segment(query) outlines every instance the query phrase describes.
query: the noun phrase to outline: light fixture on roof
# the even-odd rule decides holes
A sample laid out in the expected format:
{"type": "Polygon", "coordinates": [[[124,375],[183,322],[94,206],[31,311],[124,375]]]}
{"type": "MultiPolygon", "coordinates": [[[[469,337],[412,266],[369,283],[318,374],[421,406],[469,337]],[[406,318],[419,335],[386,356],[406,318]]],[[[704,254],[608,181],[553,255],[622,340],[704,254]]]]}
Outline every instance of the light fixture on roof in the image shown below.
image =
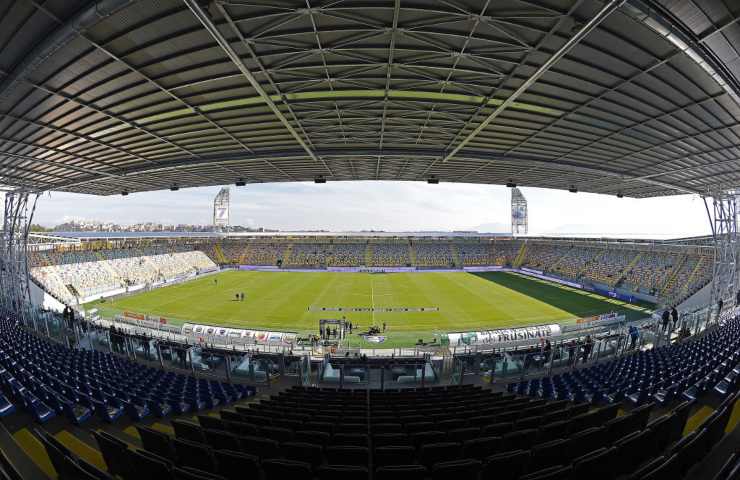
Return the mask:
{"type": "Polygon", "coordinates": [[[624,196],[625,195],[621,192],[619,192],[616,194],[617,198],[623,198],[624,196]]]}
{"type": "Polygon", "coordinates": [[[439,179],[436,175],[432,175],[427,179],[427,183],[430,184],[439,184],[439,179]]]}
{"type": "Polygon", "coordinates": [[[326,183],[326,179],[323,175],[319,175],[315,177],[314,182],[317,184],[324,184],[326,183]]]}
{"type": "Polygon", "coordinates": [[[518,185],[511,180],[510,180],[506,183],[506,187],[511,188],[516,188],[517,186],[518,185]]]}
{"type": "Polygon", "coordinates": [[[578,191],[576,187],[574,186],[570,186],[568,190],[569,192],[573,193],[577,193],[578,191]]]}
{"type": "Polygon", "coordinates": [[[245,180],[240,178],[235,182],[235,186],[240,187],[242,187],[246,185],[246,181],[245,180]]]}
{"type": "Polygon", "coordinates": [[[179,186],[177,184],[173,184],[170,188],[171,191],[177,191],[179,190],[179,186]]]}
{"type": "Polygon", "coordinates": [[[121,193],[122,196],[126,196],[130,193],[126,190],[123,190],[121,193]]]}

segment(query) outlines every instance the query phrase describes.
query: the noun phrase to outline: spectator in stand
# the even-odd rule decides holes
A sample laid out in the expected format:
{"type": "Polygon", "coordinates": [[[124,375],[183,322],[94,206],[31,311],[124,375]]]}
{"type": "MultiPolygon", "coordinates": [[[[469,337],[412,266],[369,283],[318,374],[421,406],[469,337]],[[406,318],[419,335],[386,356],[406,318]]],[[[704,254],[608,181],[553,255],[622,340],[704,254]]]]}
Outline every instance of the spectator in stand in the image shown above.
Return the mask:
{"type": "Polygon", "coordinates": [[[629,328],[629,333],[631,341],[630,345],[630,349],[634,349],[636,345],[636,343],[639,337],[639,332],[638,328],[634,325],[630,325],[629,328]]]}
{"type": "Polygon", "coordinates": [[[663,331],[667,330],[667,328],[670,318],[670,314],[668,309],[665,309],[663,313],[662,314],[662,329],[663,331]]]}
{"type": "Polygon", "coordinates": [[[672,327],[672,331],[675,331],[677,327],[679,318],[679,314],[675,306],[673,306],[671,310],[672,327]]]}
{"type": "Polygon", "coordinates": [[[736,306],[740,306],[740,291],[739,289],[736,295],[736,306]]]}
{"type": "Polygon", "coordinates": [[[587,362],[589,358],[593,348],[593,341],[590,335],[587,335],[585,342],[582,349],[583,357],[582,362],[585,363],[587,362]]]}
{"type": "Polygon", "coordinates": [[[573,339],[569,342],[568,349],[568,360],[571,365],[574,363],[575,359],[577,345],[576,341],[573,339]]]}

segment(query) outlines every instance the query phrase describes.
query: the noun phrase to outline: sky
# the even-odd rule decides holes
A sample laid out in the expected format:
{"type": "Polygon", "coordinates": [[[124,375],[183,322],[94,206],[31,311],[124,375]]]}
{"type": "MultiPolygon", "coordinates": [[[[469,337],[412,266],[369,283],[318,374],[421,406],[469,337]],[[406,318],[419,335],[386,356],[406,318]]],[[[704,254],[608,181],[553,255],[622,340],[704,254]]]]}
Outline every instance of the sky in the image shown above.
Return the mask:
{"type": "MultiPolygon", "coordinates": [[[[500,233],[510,232],[510,190],[502,186],[444,183],[434,185],[418,182],[391,182],[364,181],[352,182],[256,184],[243,187],[231,187],[231,224],[287,230],[318,230],[341,231],[375,230],[392,231],[437,231],[470,230],[500,233]]],[[[618,198],[611,196],[522,187],[521,191],[528,200],[530,235],[595,236],[643,238],[669,238],[709,234],[709,226],[702,198],[690,195],[644,199],[618,198]]],[[[211,224],[212,202],[220,187],[197,188],[104,197],[54,192],[45,194],[40,198],[33,222],[49,227],[70,220],[88,220],[109,221],[124,225],[141,222],[211,224]]]]}

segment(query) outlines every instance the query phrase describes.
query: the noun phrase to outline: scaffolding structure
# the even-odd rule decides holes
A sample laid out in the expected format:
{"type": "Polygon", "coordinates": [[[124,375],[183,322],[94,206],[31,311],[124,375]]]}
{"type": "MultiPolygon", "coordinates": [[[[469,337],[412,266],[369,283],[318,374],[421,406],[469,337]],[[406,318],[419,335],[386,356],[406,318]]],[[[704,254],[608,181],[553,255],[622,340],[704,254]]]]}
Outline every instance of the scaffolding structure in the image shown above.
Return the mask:
{"type": "Polygon", "coordinates": [[[213,212],[213,222],[214,230],[221,232],[228,231],[229,226],[230,208],[230,192],[229,188],[222,188],[214,199],[213,212]]]}
{"type": "Polygon", "coordinates": [[[24,320],[30,311],[30,285],[28,259],[28,236],[38,197],[38,194],[34,195],[24,192],[7,192],[5,196],[3,226],[3,230],[0,236],[0,307],[4,313],[14,313],[19,319],[24,320]]]}
{"type": "Polygon", "coordinates": [[[738,287],[738,226],[738,201],[740,197],[740,190],[722,190],[712,193],[711,198],[712,209],[710,208],[708,196],[703,198],[712,230],[715,247],[711,293],[710,306],[717,306],[720,300],[726,305],[733,303],[738,287]]]}
{"type": "Polygon", "coordinates": [[[527,202],[524,196],[518,188],[515,187],[511,189],[511,227],[512,235],[526,235],[528,232],[528,219],[527,202]]]}

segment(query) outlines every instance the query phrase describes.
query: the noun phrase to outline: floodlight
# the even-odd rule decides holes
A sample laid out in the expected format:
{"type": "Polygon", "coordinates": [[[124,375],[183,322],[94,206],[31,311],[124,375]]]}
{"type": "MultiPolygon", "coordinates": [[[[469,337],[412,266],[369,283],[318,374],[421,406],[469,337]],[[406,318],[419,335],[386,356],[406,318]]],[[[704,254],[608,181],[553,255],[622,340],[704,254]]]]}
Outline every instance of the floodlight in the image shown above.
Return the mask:
{"type": "Polygon", "coordinates": [[[617,198],[623,198],[624,196],[622,192],[619,192],[616,194],[617,198]]]}
{"type": "Polygon", "coordinates": [[[170,187],[171,192],[172,191],[177,191],[179,190],[179,186],[176,184],[175,184],[170,187]]]}
{"type": "Polygon", "coordinates": [[[576,187],[574,186],[572,186],[567,190],[572,193],[577,193],[578,191],[576,187]]]}
{"type": "Polygon", "coordinates": [[[322,184],[326,183],[326,179],[323,175],[319,175],[315,177],[314,182],[317,184],[322,184]]]}
{"type": "Polygon", "coordinates": [[[506,183],[506,187],[511,188],[516,188],[517,186],[517,184],[510,180],[510,181],[506,183]]]}
{"type": "Polygon", "coordinates": [[[123,190],[121,193],[122,196],[126,196],[130,193],[126,190],[123,190]]]}
{"type": "Polygon", "coordinates": [[[246,185],[246,181],[244,179],[240,179],[235,182],[235,186],[240,187],[244,186],[246,185]]]}
{"type": "Polygon", "coordinates": [[[436,175],[432,175],[427,179],[427,183],[430,184],[439,184],[439,179],[436,175]]]}

